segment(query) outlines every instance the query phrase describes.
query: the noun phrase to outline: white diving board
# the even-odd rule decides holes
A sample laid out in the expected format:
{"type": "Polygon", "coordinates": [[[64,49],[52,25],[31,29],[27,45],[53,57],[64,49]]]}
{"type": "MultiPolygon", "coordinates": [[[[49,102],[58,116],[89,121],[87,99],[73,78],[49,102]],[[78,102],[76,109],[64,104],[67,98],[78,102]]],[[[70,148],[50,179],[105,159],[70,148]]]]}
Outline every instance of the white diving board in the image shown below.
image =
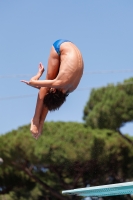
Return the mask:
{"type": "Polygon", "coordinates": [[[98,197],[109,196],[124,195],[129,194],[133,194],[133,182],[126,182],[124,183],[113,184],[98,186],[90,187],[75,189],[62,191],[62,194],[73,195],[88,197],[98,197]]]}

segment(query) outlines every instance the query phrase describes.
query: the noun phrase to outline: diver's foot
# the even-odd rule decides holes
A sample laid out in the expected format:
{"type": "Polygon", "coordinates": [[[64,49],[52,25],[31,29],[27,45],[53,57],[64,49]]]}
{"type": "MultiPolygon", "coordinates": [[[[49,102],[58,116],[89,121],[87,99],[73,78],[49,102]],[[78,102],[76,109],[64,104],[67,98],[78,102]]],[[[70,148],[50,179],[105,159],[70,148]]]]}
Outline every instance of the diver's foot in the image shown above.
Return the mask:
{"type": "Polygon", "coordinates": [[[39,125],[39,130],[38,134],[36,138],[37,140],[41,135],[43,130],[43,126],[44,122],[40,122],[39,125]]]}
{"type": "Polygon", "coordinates": [[[39,128],[39,123],[33,119],[31,121],[30,133],[31,132],[33,137],[36,139],[38,138],[39,130],[38,132],[39,128]]]}

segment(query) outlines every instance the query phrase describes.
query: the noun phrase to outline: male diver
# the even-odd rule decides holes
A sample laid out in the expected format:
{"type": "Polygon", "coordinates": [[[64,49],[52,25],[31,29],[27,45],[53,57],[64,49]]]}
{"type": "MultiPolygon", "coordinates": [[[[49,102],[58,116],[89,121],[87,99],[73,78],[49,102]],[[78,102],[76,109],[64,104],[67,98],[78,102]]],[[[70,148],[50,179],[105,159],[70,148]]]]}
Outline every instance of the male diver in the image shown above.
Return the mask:
{"type": "Polygon", "coordinates": [[[31,121],[31,125],[30,130],[32,134],[35,139],[39,139],[38,138],[42,132],[43,126],[43,124],[47,115],[48,111],[59,109],[59,108],[64,102],[69,93],[73,92],[77,87],[79,83],[82,76],[83,72],[84,65],[82,56],[80,51],[72,42],[68,40],[60,39],[55,42],[52,46],[49,57],[48,62],[46,78],[45,80],[39,80],[39,79],[42,75],[44,71],[44,67],[40,62],[38,73],[28,81],[22,80],[22,82],[39,89],[39,91],[36,106],[35,113],[32,120],[31,121]]]}

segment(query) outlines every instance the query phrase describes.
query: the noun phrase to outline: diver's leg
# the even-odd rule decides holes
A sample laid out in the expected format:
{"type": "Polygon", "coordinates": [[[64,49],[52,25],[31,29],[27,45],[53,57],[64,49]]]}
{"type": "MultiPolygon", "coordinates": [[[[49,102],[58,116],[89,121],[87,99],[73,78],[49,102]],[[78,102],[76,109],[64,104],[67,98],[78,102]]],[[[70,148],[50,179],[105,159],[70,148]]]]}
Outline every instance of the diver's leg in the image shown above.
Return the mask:
{"type": "MultiPolygon", "coordinates": [[[[48,112],[47,108],[43,106],[43,100],[47,92],[48,88],[42,87],[41,87],[39,91],[36,106],[35,113],[33,118],[31,122],[31,127],[30,129],[33,135],[34,134],[36,137],[41,134],[39,131],[40,130],[42,130],[42,121],[44,122],[45,119],[48,112]],[[40,126],[39,128],[39,124],[40,122],[40,126]]],[[[48,63],[46,79],[48,80],[52,80],[55,79],[58,74],[60,63],[59,55],[56,52],[53,46],[52,47],[49,58],[48,63]]]]}
{"type": "Polygon", "coordinates": [[[38,138],[42,133],[44,122],[48,112],[48,110],[44,105],[41,113],[41,115],[39,125],[39,131],[36,137],[37,140],[38,138]]]}

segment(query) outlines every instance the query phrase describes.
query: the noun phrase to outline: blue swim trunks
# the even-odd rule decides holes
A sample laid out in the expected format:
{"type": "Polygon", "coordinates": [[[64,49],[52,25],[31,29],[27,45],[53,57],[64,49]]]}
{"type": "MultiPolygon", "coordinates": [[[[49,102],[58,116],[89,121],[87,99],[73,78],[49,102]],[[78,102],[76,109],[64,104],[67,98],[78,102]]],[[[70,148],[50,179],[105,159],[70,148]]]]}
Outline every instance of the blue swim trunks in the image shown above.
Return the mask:
{"type": "Polygon", "coordinates": [[[58,40],[53,43],[53,45],[58,55],[60,55],[60,45],[65,42],[71,42],[69,40],[61,39],[58,40]]]}

